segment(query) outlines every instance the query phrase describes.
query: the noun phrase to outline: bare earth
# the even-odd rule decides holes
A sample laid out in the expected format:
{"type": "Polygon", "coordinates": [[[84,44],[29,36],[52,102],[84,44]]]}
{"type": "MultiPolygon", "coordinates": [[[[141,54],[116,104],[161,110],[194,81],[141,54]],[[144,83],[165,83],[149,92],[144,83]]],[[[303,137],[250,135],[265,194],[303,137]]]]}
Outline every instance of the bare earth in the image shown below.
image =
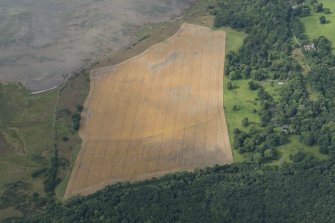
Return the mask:
{"type": "Polygon", "coordinates": [[[225,50],[225,31],[213,31],[208,28],[189,24],[184,24],[176,34],[167,40],[150,48],[138,56],[113,67],[102,68],[92,72],[90,93],[85,105],[80,133],[84,142],[78,156],[65,194],[65,198],[78,194],[87,195],[109,184],[124,181],[133,181],[160,176],[166,173],[222,164],[232,163],[233,159],[231,151],[223,108],[223,77],[225,50]]]}
{"type": "Polygon", "coordinates": [[[181,14],[193,4],[195,0],[0,0],[0,81],[20,82],[33,91],[39,91],[55,87],[65,79],[66,75],[88,63],[93,58],[103,53],[117,50],[129,44],[134,35],[136,28],[144,24],[159,22],[181,14]]]}

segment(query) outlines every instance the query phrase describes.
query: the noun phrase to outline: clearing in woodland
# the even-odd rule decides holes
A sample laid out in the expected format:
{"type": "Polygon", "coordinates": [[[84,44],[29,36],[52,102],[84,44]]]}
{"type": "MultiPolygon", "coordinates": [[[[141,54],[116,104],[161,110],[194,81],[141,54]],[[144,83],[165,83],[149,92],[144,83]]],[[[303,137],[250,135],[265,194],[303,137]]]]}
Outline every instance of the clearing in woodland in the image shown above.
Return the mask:
{"type": "Polygon", "coordinates": [[[225,32],[221,30],[215,31],[198,25],[184,24],[176,34],[165,41],[150,48],[138,56],[117,65],[94,70],[91,74],[91,90],[85,103],[80,134],[83,140],[82,148],[77,157],[65,194],[65,198],[78,194],[87,195],[109,184],[119,182],[140,180],[163,175],[171,172],[188,170],[221,164],[233,163],[233,160],[223,108],[223,77],[225,50],[225,32]]]}

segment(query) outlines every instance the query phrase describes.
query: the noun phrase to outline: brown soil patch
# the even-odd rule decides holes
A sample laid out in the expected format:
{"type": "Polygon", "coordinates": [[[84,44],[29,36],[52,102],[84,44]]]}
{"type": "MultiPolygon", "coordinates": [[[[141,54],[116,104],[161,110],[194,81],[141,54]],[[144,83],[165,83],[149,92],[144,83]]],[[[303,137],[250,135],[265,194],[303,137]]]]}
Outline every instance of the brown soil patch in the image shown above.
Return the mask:
{"type": "Polygon", "coordinates": [[[65,194],[65,198],[78,194],[86,195],[92,193],[106,185],[122,181],[131,181],[160,176],[166,173],[229,163],[233,161],[223,109],[223,78],[225,47],[225,32],[212,30],[201,26],[185,24],[176,34],[167,40],[150,48],[138,56],[115,66],[98,69],[92,72],[91,90],[84,107],[83,119],[80,133],[84,142],[78,156],[65,194]]]}

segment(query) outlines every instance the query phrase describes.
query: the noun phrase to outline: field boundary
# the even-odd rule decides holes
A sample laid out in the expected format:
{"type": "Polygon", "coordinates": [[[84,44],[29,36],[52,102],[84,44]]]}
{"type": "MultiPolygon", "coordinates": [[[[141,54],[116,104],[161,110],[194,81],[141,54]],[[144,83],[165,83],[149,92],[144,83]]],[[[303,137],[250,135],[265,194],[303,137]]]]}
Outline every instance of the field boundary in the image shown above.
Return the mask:
{"type": "MultiPolygon", "coordinates": [[[[150,167],[145,168],[154,169],[144,174],[141,171],[141,175],[128,176],[116,177],[109,177],[109,179],[99,182],[94,185],[74,190],[74,184],[75,184],[74,180],[79,180],[75,178],[77,178],[83,157],[86,151],[87,153],[88,140],[95,144],[93,138],[89,140],[88,133],[86,132],[86,128],[87,124],[90,119],[90,112],[85,108],[88,108],[92,102],[95,92],[97,88],[97,80],[106,76],[113,75],[114,70],[118,70],[118,68],[125,64],[129,64],[135,61],[143,59],[143,55],[145,55],[149,52],[151,52],[158,47],[164,47],[165,41],[153,45],[139,54],[118,64],[104,67],[91,70],[90,75],[91,82],[90,83],[90,91],[88,96],[85,101],[84,106],[84,110],[82,113],[82,124],[79,133],[82,140],[82,145],[80,151],[79,151],[76,159],[76,164],[75,164],[71,174],[70,179],[68,183],[64,196],[65,200],[75,194],[79,194],[86,195],[90,193],[94,190],[95,191],[102,188],[107,185],[119,182],[131,181],[132,182],[140,180],[148,179],[149,178],[161,176],[167,173],[170,173],[178,171],[189,171],[194,170],[195,167],[193,166],[195,161],[184,163],[185,166],[172,169],[162,170],[156,169],[157,167],[150,166],[150,167]],[[80,159],[80,163],[77,163],[79,161],[80,159]]],[[[213,74],[211,73],[211,79],[207,80],[209,85],[208,86],[208,90],[202,89],[209,93],[211,89],[210,84],[218,78],[221,80],[217,82],[215,88],[222,89],[219,93],[215,93],[215,98],[211,97],[210,101],[206,102],[208,106],[212,103],[219,105],[219,111],[211,110],[211,112],[218,112],[219,116],[218,117],[218,123],[213,125],[217,125],[215,129],[217,135],[209,135],[210,140],[219,140],[220,145],[224,145],[224,154],[226,154],[224,159],[230,160],[229,163],[233,162],[233,158],[229,139],[228,132],[224,110],[223,103],[223,88],[224,74],[223,76],[224,68],[224,63],[220,62],[221,65],[218,67],[211,67],[210,72],[214,72],[213,74]],[[220,77],[216,76],[218,71],[220,71],[220,77]],[[229,151],[227,155],[226,151],[229,151]]],[[[220,32],[222,33],[220,38],[226,38],[226,34],[225,34],[224,30],[218,30],[216,31],[204,26],[197,25],[186,23],[184,23],[178,31],[173,35],[166,40],[166,41],[171,43],[174,40],[182,33],[187,26],[196,27],[200,30],[203,28],[209,29],[209,32],[220,32]]],[[[202,142],[202,135],[200,139],[196,138],[196,135],[200,134],[199,130],[194,129],[194,138],[193,144],[194,143],[198,142],[199,147],[202,142]]],[[[158,150],[159,152],[159,156],[165,156],[172,153],[164,150],[160,155],[161,147],[166,148],[165,141],[164,144],[160,146],[158,150]]],[[[175,137],[177,129],[175,129],[165,136],[163,135],[160,137],[167,139],[170,137],[175,137]]],[[[206,72],[208,64],[204,64],[206,65],[201,65],[203,70],[202,72],[206,72]]],[[[225,54],[223,47],[223,54],[221,51],[219,59],[223,57],[224,62],[225,54]]],[[[102,156],[96,153],[96,148],[90,156],[102,156]]],[[[92,167],[87,166],[89,164],[85,164],[85,170],[87,168],[89,168],[85,171],[89,171],[92,167]]],[[[126,155],[127,156],[130,144],[128,144],[126,151],[121,153],[127,152],[126,155]]],[[[199,37],[197,41],[203,40],[204,37],[199,37]]],[[[204,148],[202,153],[206,153],[206,145],[204,148]]],[[[182,131],[186,131],[187,127],[183,125],[184,126],[182,131]]],[[[205,166],[209,166],[207,160],[204,165],[205,166]]],[[[211,44],[211,48],[212,46],[215,50],[215,44],[211,44]]],[[[213,156],[213,151],[207,156],[213,156]]],[[[207,105],[203,102],[202,102],[201,106],[207,105]]],[[[201,122],[195,124],[202,126],[201,122]]],[[[192,74],[191,72],[187,70],[186,73],[192,74]]],[[[102,168],[100,167],[94,167],[96,170],[93,171],[99,170],[96,168],[102,168]]],[[[171,84],[176,81],[170,80],[171,84]]],[[[117,139],[117,142],[118,147],[120,143],[117,139]]],[[[214,131],[210,129],[213,127],[208,127],[210,131],[214,131]]],[[[173,107],[167,108],[169,111],[173,107]]],[[[168,115],[168,110],[164,112],[168,115]]],[[[111,142],[111,140],[109,139],[105,141],[111,142]]],[[[198,80],[198,82],[201,83],[201,79],[198,80]]],[[[209,161],[213,162],[211,157],[209,161]]],[[[169,93],[169,97],[173,97],[169,93]]],[[[202,120],[200,117],[196,119],[202,120]]],[[[132,124],[134,128],[136,124],[132,124]]],[[[110,165],[114,166],[114,162],[110,165]]],[[[199,78],[204,76],[204,73],[199,78]]],[[[188,126],[193,128],[193,125],[188,126]]],[[[165,123],[167,120],[165,116],[165,123]]],[[[214,121],[217,119],[213,119],[212,123],[214,121]]],[[[209,141],[204,140],[205,143],[209,141]]],[[[196,156],[198,157],[197,160],[199,159],[199,155],[196,156]]],[[[130,143],[136,143],[135,142],[128,142],[130,143]]],[[[210,61],[212,59],[206,59],[210,61]]],[[[144,140],[141,137],[140,140],[144,140]]],[[[119,151],[122,151],[121,147],[119,151]]],[[[181,158],[177,158],[180,160],[181,162],[181,158]]],[[[123,167],[122,171],[125,171],[123,167]]],[[[207,123],[205,120],[206,125],[207,127],[207,123]]],[[[185,144],[186,148],[188,145],[185,144]]],[[[122,164],[125,165],[125,162],[122,164]]],[[[225,48],[225,43],[224,46],[225,48]]],[[[210,96],[205,96],[208,97],[210,96]]],[[[196,99],[199,100],[201,99],[196,99]]],[[[203,128],[205,127],[200,127],[203,128]]],[[[177,130],[180,131],[182,130],[177,130]]],[[[166,134],[168,133],[163,133],[166,134]]],[[[122,161],[117,161],[120,162],[122,161]]]]}

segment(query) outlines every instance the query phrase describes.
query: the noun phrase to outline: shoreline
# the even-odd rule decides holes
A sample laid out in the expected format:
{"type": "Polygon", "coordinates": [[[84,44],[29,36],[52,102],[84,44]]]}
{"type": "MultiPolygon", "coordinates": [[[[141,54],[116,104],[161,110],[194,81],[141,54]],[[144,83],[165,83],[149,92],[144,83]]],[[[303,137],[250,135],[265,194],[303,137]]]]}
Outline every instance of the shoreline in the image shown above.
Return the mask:
{"type": "MultiPolygon", "coordinates": [[[[136,45],[142,41],[141,38],[136,37],[145,27],[150,26],[158,26],[165,23],[178,23],[178,20],[186,19],[201,10],[192,11],[195,5],[201,1],[197,0],[194,0],[188,9],[184,10],[181,14],[174,16],[165,21],[160,22],[156,23],[150,23],[144,24],[134,28],[133,34],[129,43],[119,49],[110,51],[110,50],[103,52],[97,53],[97,55],[90,58],[85,59],[84,61],[88,61],[84,65],[79,67],[68,73],[64,73],[63,76],[65,76],[64,80],[58,84],[53,87],[48,88],[42,90],[34,91],[26,87],[19,82],[15,83],[16,82],[2,82],[5,83],[10,83],[19,84],[23,86],[31,95],[36,95],[45,93],[59,88],[63,85],[72,77],[77,73],[79,73],[86,69],[93,69],[100,68],[99,64],[104,61],[108,57],[112,57],[117,54],[122,52],[136,45]]],[[[103,67],[108,65],[104,65],[103,67]]],[[[1,79],[0,82],[1,84],[1,79]]]]}

